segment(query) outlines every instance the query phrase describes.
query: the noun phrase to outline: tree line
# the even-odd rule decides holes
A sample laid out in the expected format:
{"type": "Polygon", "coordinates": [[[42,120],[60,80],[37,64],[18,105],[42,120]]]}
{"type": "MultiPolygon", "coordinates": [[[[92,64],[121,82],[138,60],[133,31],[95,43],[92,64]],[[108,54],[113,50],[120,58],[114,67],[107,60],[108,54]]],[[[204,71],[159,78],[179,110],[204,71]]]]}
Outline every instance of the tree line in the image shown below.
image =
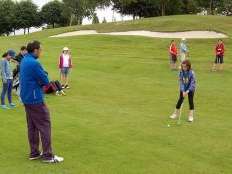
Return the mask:
{"type": "Polygon", "coordinates": [[[24,29],[24,34],[29,31],[31,27],[39,27],[43,25],[43,24],[47,24],[52,27],[60,26],[77,25],[75,24],[81,25],[84,18],[87,17],[93,20],[93,23],[100,23],[95,12],[96,8],[102,7],[113,6],[113,9],[123,15],[131,15],[135,18],[149,17],[169,15],[184,14],[194,14],[203,10],[203,9],[207,10],[211,14],[219,14],[232,15],[232,0],[66,0],[60,1],[56,0],[46,3],[41,9],[35,4],[30,0],[23,0],[18,2],[13,0],[0,0],[0,35],[8,35],[13,32],[19,29],[24,29]]]}
{"type": "Polygon", "coordinates": [[[231,15],[232,9],[232,0],[113,0],[114,4],[114,9],[125,15],[133,15],[134,19],[136,17],[144,17],[163,16],[167,15],[188,14],[195,14],[202,11],[203,10],[207,10],[209,14],[213,15],[216,14],[224,14],[231,15]]]}

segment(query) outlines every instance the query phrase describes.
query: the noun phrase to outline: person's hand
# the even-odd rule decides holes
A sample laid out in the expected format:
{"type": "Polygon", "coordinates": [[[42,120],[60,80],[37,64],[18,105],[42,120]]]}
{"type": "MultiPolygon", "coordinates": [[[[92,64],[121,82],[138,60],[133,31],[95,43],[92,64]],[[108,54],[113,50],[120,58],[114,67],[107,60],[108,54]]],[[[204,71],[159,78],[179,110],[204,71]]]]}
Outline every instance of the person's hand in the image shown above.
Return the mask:
{"type": "Polygon", "coordinates": [[[185,97],[189,94],[187,92],[183,92],[183,97],[185,97]]]}
{"type": "Polygon", "coordinates": [[[3,83],[7,83],[7,79],[4,78],[2,79],[3,83]]]}

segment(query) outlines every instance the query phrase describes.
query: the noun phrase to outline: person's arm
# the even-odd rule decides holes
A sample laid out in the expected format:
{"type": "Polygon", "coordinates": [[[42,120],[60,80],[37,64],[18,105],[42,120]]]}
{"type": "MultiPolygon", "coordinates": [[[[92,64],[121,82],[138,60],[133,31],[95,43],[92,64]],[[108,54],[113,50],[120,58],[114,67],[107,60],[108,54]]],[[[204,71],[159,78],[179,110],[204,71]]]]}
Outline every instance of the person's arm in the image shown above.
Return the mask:
{"type": "Polygon", "coordinates": [[[59,59],[58,68],[61,69],[62,67],[62,56],[60,56],[59,59]]]}
{"type": "Polygon", "coordinates": [[[191,75],[190,79],[190,83],[189,87],[187,91],[187,93],[194,91],[194,90],[196,86],[196,78],[194,72],[192,72],[191,75]]]}
{"type": "Polygon", "coordinates": [[[2,70],[1,68],[2,74],[2,79],[4,83],[7,82],[7,76],[6,78],[7,71],[6,73],[7,69],[7,62],[5,61],[3,61],[1,62],[2,66],[2,70]]]}
{"type": "Polygon", "coordinates": [[[170,45],[169,48],[169,54],[172,54],[172,45],[170,45]]]}
{"type": "Polygon", "coordinates": [[[180,71],[179,78],[180,91],[183,92],[185,91],[184,88],[183,80],[181,79],[183,79],[182,74],[180,71]]]}
{"type": "Polygon", "coordinates": [[[224,55],[225,51],[225,47],[223,43],[222,48],[222,55],[224,55]]]}
{"type": "Polygon", "coordinates": [[[49,82],[48,75],[47,75],[39,62],[36,62],[34,66],[35,66],[34,70],[34,74],[35,78],[41,86],[44,86],[49,84],[49,82]]]}
{"type": "Polygon", "coordinates": [[[70,68],[74,67],[73,66],[72,61],[72,56],[70,54],[69,64],[70,62],[70,68]]]}

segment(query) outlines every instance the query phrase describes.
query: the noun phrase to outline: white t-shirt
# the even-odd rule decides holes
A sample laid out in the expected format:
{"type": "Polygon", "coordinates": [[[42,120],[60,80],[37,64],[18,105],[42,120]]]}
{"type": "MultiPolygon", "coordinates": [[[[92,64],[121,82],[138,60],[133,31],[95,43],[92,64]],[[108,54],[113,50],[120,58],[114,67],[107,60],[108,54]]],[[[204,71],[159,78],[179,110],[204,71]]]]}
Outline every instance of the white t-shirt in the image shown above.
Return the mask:
{"type": "Polygon", "coordinates": [[[64,54],[62,55],[63,57],[63,67],[69,67],[69,62],[70,56],[68,54],[64,54]]]}

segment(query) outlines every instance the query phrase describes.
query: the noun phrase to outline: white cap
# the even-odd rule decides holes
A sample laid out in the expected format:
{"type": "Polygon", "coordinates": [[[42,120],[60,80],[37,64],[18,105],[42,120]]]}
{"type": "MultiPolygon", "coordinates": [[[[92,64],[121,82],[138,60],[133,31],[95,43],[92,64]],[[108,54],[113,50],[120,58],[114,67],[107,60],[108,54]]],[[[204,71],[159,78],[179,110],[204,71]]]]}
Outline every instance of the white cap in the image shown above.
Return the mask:
{"type": "Polygon", "coordinates": [[[63,50],[64,51],[69,51],[69,48],[68,47],[64,47],[63,50]]]}

